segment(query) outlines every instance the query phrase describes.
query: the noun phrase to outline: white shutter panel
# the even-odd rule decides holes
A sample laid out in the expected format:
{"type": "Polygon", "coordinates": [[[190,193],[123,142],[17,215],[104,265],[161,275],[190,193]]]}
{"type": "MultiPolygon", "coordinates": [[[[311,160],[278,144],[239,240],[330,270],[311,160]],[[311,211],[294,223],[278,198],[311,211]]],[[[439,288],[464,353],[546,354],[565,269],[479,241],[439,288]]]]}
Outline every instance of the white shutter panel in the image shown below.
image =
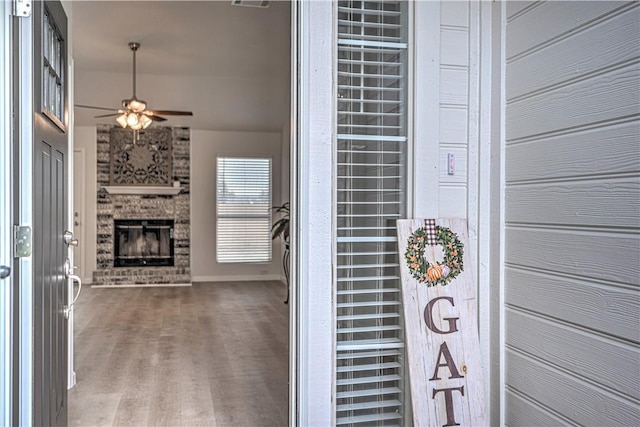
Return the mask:
{"type": "Polygon", "coordinates": [[[406,80],[407,33],[406,2],[392,1],[340,1],[338,5],[337,184],[336,229],[337,247],[337,335],[336,424],[341,425],[403,425],[405,393],[404,340],[395,221],[406,216],[406,119],[407,115],[406,80]]]}
{"type": "Polygon", "coordinates": [[[217,262],[221,263],[240,262],[271,262],[271,251],[272,245],[270,233],[271,225],[271,159],[261,158],[241,158],[217,157],[216,238],[217,262]]]}

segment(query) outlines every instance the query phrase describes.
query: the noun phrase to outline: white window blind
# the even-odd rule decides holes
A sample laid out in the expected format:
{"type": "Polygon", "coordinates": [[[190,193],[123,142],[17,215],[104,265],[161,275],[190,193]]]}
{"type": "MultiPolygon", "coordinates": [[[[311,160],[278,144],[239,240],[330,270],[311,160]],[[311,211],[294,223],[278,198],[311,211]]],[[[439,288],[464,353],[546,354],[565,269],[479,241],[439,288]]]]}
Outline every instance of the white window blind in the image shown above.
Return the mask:
{"type": "Polygon", "coordinates": [[[406,1],[338,1],[337,183],[336,229],[337,249],[336,277],[337,283],[337,345],[336,424],[341,425],[404,425],[405,375],[404,332],[399,274],[395,220],[406,217],[406,120],[407,116],[406,77],[407,34],[406,1]]]}
{"type": "Polygon", "coordinates": [[[217,162],[216,236],[217,262],[222,263],[235,263],[270,262],[272,245],[270,233],[271,225],[271,159],[265,158],[252,158],[218,157],[217,162]]]}

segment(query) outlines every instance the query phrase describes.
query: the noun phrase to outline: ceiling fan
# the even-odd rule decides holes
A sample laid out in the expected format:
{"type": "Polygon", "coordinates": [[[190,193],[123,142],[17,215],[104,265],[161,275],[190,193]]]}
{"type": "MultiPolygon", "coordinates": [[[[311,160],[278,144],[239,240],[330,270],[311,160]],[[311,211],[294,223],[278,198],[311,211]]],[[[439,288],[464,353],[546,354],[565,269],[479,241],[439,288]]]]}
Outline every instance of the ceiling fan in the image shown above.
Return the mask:
{"type": "Polygon", "coordinates": [[[163,115],[191,116],[194,114],[189,111],[165,110],[153,110],[147,109],[147,102],[136,98],[136,52],[140,47],[140,43],[135,42],[131,42],[127,44],[133,53],[133,94],[131,98],[122,100],[122,109],[109,108],[75,104],[76,107],[111,111],[113,113],[95,116],[95,118],[116,117],[116,122],[124,128],[129,128],[135,131],[148,128],[153,121],[161,122],[168,120],[163,115]]]}

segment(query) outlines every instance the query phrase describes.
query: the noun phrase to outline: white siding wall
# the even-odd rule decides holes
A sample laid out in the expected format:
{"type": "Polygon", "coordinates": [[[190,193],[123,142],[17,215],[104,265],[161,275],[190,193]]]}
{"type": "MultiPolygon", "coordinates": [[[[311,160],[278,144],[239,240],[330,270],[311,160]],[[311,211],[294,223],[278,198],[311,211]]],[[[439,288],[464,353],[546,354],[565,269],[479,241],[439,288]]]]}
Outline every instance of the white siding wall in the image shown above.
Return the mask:
{"type": "Polygon", "coordinates": [[[513,2],[507,5],[506,41],[505,194],[505,350],[506,358],[505,421],[507,425],[637,425],[640,421],[640,265],[640,11],[638,2],[513,2]]]}
{"type": "Polygon", "coordinates": [[[470,50],[469,46],[470,12],[470,3],[465,1],[446,1],[440,3],[440,55],[439,68],[440,78],[439,101],[439,156],[438,169],[439,197],[439,218],[467,218],[468,184],[469,122],[470,50]],[[447,153],[455,154],[455,175],[447,175],[447,153]]]}
{"type": "MultiPolygon", "coordinates": [[[[480,192],[486,178],[488,184],[488,172],[493,166],[494,159],[488,159],[488,155],[481,153],[491,142],[487,139],[481,142],[481,98],[481,78],[489,79],[488,70],[485,77],[481,70],[481,60],[492,55],[491,50],[482,50],[481,23],[481,3],[476,1],[439,1],[438,82],[437,114],[438,118],[437,145],[437,173],[432,177],[437,181],[436,216],[443,218],[464,218],[468,221],[469,255],[478,277],[479,327],[481,361],[486,379],[490,376],[489,344],[490,282],[488,267],[492,255],[486,245],[489,239],[485,237],[479,242],[480,233],[489,234],[488,227],[483,227],[482,222],[489,217],[489,207],[480,192]],[[454,174],[448,175],[448,153],[455,156],[454,174]]],[[[427,211],[427,215],[416,215],[416,217],[431,217],[427,211]]],[[[421,119],[418,115],[416,119],[418,125],[421,119]]],[[[486,391],[488,397],[489,387],[487,382],[486,391]]]]}
{"type": "MultiPolygon", "coordinates": [[[[414,112],[413,137],[414,141],[413,218],[462,218],[468,220],[469,236],[469,254],[478,279],[480,353],[485,379],[490,377],[489,343],[490,283],[488,268],[492,254],[488,246],[489,238],[478,241],[479,233],[490,234],[486,224],[489,216],[488,195],[479,192],[489,187],[489,173],[495,160],[483,152],[482,144],[488,154],[489,136],[481,140],[480,78],[489,79],[489,70],[484,76],[481,71],[481,60],[488,62],[492,51],[485,48],[489,39],[480,37],[482,7],[486,15],[490,10],[484,2],[448,0],[444,1],[415,2],[414,77],[414,112]],[[453,176],[447,173],[447,153],[453,153],[455,157],[455,170],[453,176]]],[[[486,391],[488,396],[489,386],[487,380],[486,391]]]]}

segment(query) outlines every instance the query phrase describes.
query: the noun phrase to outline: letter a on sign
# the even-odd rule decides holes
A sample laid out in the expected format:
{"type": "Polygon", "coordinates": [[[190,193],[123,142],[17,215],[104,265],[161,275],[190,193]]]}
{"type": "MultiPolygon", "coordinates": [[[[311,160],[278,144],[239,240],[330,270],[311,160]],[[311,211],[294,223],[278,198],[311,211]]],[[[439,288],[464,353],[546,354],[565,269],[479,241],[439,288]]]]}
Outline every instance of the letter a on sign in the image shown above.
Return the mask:
{"type": "Polygon", "coordinates": [[[469,263],[466,220],[451,219],[428,219],[424,220],[397,220],[398,240],[406,332],[406,339],[410,376],[414,424],[418,426],[489,426],[484,394],[485,390],[480,363],[480,350],[478,336],[475,267],[469,263]]]}

